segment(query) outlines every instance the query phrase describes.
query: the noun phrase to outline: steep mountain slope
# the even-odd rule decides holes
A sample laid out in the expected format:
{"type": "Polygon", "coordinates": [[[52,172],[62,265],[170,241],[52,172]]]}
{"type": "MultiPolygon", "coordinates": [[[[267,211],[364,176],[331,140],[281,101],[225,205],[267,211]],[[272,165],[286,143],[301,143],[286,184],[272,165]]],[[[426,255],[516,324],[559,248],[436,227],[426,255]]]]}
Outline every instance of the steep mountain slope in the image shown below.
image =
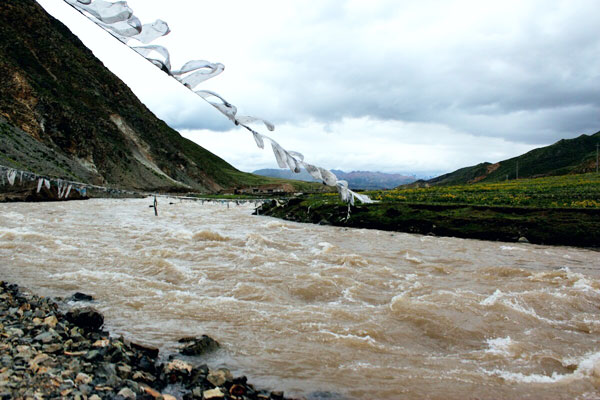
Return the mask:
{"type": "MultiPolygon", "coordinates": [[[[391,174],[379,172],[363,171],[354,171],[347,173],[340,170],[331,170],[340,179],[348,181],[350,189],[363,189],[367,190],[386,189],[390,189],[402,184],[413,182],[416,178],[399,174],[391,174]]],[[[288,179],[294,179],[309,182],[317,182],[304,168],[298,175],[288,170],[278,169],[262,169],[253,171],[253,174],[269,177],[288,179]]]]}
{"type": "Polygon", "coordinates": [[[2,144],[0,151],[0,162],[8,166],[77,181],[142,190],[197,191],[217,191],[223,188],[265,183],[265,179],[240,172],[220,158],[181,136],[152,114],[135,96],[129,88],[112,73],[61,23],[50,16],[33,0],[0,1],[0,129],[2,144]]]}
{"type": "Polygon", "coordinates": [[[431,185],[450,185],[480,182],[494,182],[516,178],[518,163],[518,178],[528,178],[563,175],[573,173],[595,172],[596,160],[596,146],[600,141],[600,131],[592,135],[583,134],[573,139],[563,139],[551,145],[533,150],[523,155],[493,164],[489,163],[482,163],[474,166],[468,167],[425,181],[418,181],[412,184],[416,186],[431,185]]]}

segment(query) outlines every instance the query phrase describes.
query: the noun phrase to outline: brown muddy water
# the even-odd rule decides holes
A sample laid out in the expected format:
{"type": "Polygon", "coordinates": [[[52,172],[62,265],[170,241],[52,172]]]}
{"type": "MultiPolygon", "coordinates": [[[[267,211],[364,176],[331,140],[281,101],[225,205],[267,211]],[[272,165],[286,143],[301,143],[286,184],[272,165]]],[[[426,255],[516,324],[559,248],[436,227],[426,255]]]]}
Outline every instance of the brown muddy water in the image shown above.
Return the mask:
{"type": "Polygon", "coordinates": [[[155,218],[147,200],[93,200],[82,202],[0,205],[0,279],[18,283],[42,295],[67,296],[77,290],[94,295],[112,333],[172,351],[181,336],[208,334],[223,343],[223,349],[204,361],[213,366],[225,365],[259,385],[313,398],[381,399],[490,399],[507,398],[600,399],[600,253],[591,250],[478,241],[299,224],[251,215],[252,206],[226,207],[222,205],[159,200],[160,216],[155,218]]]}

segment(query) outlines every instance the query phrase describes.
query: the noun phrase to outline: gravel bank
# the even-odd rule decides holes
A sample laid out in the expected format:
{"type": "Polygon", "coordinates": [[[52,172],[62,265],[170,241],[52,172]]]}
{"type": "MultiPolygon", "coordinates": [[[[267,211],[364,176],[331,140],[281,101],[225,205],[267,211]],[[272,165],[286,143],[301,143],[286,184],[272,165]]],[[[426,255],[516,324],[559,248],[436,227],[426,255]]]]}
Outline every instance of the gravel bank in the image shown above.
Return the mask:
{"type": "MultiPolygon", "coordinates": [[[[212,370],[207,366],[185,361],[176,354],[169,355],[168,360],[160,363],[158,350],[111,337],[108,332],[102,330],[103,316],[90,306],[77,306],[64,313],[59,310],[59,306],[54,300],[33,295],[19,289],[17,285],[0,282],[0,399],[55,399],[62,398],[88,400],[111,399],[145,399],[154,400],[193,399],[214,400],[225,399],[248,400],[284,400],[284,393],[258,390],[248,383],[245,376],[234,378],[227,369],[212,370]]],[[[218,343],[204,335],[200,338],[183,338],[181,351],[189,361],[189,356],[198,356],[218,347],[218,343]]],[[[90,300],[83,295],[78,294],[70,300],[90,300]]]]}

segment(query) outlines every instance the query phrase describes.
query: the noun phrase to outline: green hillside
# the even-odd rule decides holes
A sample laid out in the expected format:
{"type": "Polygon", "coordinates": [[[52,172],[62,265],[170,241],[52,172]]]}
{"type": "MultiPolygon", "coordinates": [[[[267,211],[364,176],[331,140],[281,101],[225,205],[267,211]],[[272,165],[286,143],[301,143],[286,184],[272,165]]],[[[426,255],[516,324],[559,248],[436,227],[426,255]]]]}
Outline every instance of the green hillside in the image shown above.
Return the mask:
{"type": "Polygon", "coordinates": [[[552,145],[536,149],[517,157],[502,161],[495,164],[485,163],[463,168],[448,174],[442,175],[430,180],[416,182],[414,186],[441,185],[456,185],[480,182],[495,182],[516,179],[518,163],[518,178],[531,178],[547,176],[556,176],[568,174],[590,172],[595,171],[596,164],[596,145],[600,143],[600,132],[590,135],[583,134],[573,139],[563,139],[552,145]]]}

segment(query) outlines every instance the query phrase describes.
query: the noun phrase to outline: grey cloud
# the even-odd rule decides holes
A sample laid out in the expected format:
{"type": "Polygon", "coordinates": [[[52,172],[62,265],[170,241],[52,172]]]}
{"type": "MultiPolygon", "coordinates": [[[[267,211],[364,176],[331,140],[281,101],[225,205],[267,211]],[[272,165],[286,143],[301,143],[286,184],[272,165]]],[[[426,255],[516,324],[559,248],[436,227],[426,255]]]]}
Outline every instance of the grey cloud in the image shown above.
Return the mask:
{"type": "Polygon", "coordinates": [[[597,31],[600,9],[594,1],[558,2],[559,6],[553,8],[546,3],[537,2],[512,29],[491,27],[485,32],[474,32],[455,38],[423,39],[416,35],[411,46],[395,43],[407,39],[388,37],[389,43],[370,43],[362,41],[361,34],[368,27],[352,25],[343,15],[291,36],[283,36],[263,46],[270,52],[278,48],[276,56],[289,73],[271,84],[281,90],[279,105],[267,109],[282,121],[295,121],[311,118],[326,122],[346,117],[368,116],[383,119],[441,123],[471,134],[505,137],[528,143],[546,143],[562,137],[600,130],[599,112],[600,108],[600,36],[597,31]]]}

